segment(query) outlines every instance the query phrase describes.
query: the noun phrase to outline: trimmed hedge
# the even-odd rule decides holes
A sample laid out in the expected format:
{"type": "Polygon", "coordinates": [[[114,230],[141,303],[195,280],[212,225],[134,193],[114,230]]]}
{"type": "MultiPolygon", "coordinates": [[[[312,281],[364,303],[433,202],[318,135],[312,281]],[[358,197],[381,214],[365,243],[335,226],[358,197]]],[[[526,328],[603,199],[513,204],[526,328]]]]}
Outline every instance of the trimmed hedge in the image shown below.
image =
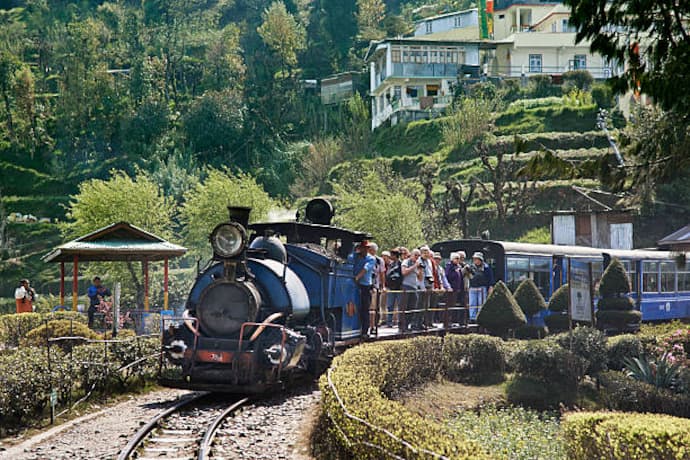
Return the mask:
{"type": "MultiPolygon", "coordinates": [[[[102,338],[99,334],[89,329],[87,325],[77,322],[72,323],[68,320],[61,319],[50,321],[28,332],[24,338],[20,341],[22,347],[29,346],[39,347],[46,346],[47,338],[66,337],[81,337],[88,339],[96,340],[102,338]]],[[[75,344],[79,345],[81,341],[77,340],[73,341],[61,341],[53,344],[62,348],[67,352],[75,344]]]]}
{"type": "Polygon", "coordinates": [[[552,314],[543,318],[551,333],[561,332],[569,329],[569,321],[567,313],[568,309],[568,284],[566,283],[558,288],[552,295],[548,303],[548,309],[552,314]]]}
{"type": "Polygon", "coordinates": [[[600,296],[604,298],[613,297],[630,292],[630,282],[624,267],[618,258],[614,257],[606,269],[600,281],[599,290],[600,296]]]}
{"type": "Polygon", "coordinates": [[[562,431],[565,438],[568,458],[573,460],[608,459],[616,460],[653,459],[657,460],[686,459],[690,457],[690,420],[663,415],[616,413],[579,412],[566,414],[562,421],[562,431]]]}
{"type": "Polygon", "coordinates": [[[572,332],[572,341],[570,333],[562,333],[555,337],[556,342],[566,350],[570,350],[572,345],[572,352],[581,358],[586,363],[585,373],[593,376],[607,369],[608,354],[607,353],[607,337],[600,331],[590,327],[577,326],[572,332]]]}
{"type": "Polygon", "coordinates": [[[498,335],[504,335],[509,330],[514,329],[527,323],[525,316],[507,286],[500,280],[495,286],[478,313],[477,322],[480,326],[486,328],[492,333],[498,335]]]}
{"type": "Polygon", "coordinates": [[[549,334],[549,329],[545,326],[526,325],[519,327],[515,330],[515,338],[520,339],[541,339],[545,337],[549,334]]]}
{"type": "Polygon", "coordinates": [[[587,363],[584,359],[554,343],[550,341],[534,341],[528,343],[525,347],[517,351],[511,358],[511,365],[517,375],[524,377],[529,377],[548,384],[560,384],[570,387],[575,388],[584,375],[587,363]]]}
{"type": "Polygon", "coordinates": [[[44,314],[34,313],[12,314],[0,316],[0,342],[6,347],[17,347],[22,339],[30,331],[42,325],[47,321],[58,320],[72,320],[79,323],[87,324],[88,319],[86,315],[78,312],[66,311],[59,311],[44,314]]]}
{"type": "Polygon", "coordinates": [[[545,317],[544,320],[548,328],[550,333],[557,333],[569,330],[569,319],[566,313],[556,313],[545,317]]]}
{"type": "Polygon", "coordinates": [[[603,273],[599,288],[601,298],[598,303],[596,316],[599,328],[604,329],[614,329],[619,330],[636,329],[641,321],[641,312],[633,310],[634,306],[633,300],[626,295],[631,290],[629,278],[621,262],[617,258],[613,258],[611,262],[603,273]]]}
{"type": "Polygon", "coordinates": [[[610,371],[600,374],[602,402],[610,409],[623,411],[660,413],[682,417],[690,418],[690,395],[680,394],[661,388],[657,388],[653,385],[633,379],[622,372],[614,371],[610,371]]]}
{"type": "Polygon", "coordinates": [[[640,358],[644,353],[644,349],[641,339],[632,334],[624,334],[609,338],[607,344],[607,367],[611,370],[619,371],[625,368],[624,359],[640,358]]]}
{"type": "MultiPolygon", "coordinates": [[[[320,430],[321,441],[326,443],[329,458],[339,457],[337,450],[347,458],[368,459],[378,459],[383,457],[382,449],[403,458],[429,458],[424,449],[456,459],[489,459],[488,454],[479,444],[456,432],[451,432],[442,424],[419,416],[410,412],[401,404],[387,398],[393,393],[434,378],[440,373],[443,352],[442,339],[435,337],[424,337],[401,341],[367,344],[350,349],[335,359],[331,368],[320,380],[320,388],[322,392],[322,418],[327,430],[320,430]]],[[[455,349],[455,344],[448,352],[455,349]]]]}
{"type": "Polygon", "coordinates": [[[443,374],[451,381],[476,384],[503,381],[506,367],[506,352],[504,342],[499,338],[476,334],[467,335],[450,335],[445,338],[443,344],[443,374]]]}
{"type": "Polygon", "coordinates": [[[533,280],[528,278],[521,282],[514,294],[515,301],[516,301],[528,319],[534,316],[534,315],[547,308],[544,298],[533,280]]]}

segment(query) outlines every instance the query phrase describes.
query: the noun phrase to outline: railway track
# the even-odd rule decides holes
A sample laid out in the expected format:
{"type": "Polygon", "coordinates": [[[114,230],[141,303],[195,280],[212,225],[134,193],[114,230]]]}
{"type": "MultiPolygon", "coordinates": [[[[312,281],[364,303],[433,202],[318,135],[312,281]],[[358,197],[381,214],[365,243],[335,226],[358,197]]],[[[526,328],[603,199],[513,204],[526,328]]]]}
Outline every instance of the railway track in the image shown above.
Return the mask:
{"type": "Polygon", "coordinates": [[[140,429],[118,456],[118,460],[152,460],[156,459],[177,460],[187,459],[209,460],[211,448],[215,436],[224,421],[250,400],[248,398],[236,399],[230,402],[224,401],[212,401],[209,393],[203,392],[181,401],[156,416],[140,429]]]}

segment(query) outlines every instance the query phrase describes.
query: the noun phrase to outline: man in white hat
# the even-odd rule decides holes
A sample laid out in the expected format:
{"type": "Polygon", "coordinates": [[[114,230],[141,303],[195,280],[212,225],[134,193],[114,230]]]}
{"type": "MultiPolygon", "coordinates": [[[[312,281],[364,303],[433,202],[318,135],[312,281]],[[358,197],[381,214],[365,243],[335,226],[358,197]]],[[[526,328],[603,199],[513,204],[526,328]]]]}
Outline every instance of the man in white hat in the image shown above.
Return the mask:
{"type": "Polygon", "coordinates": [[[472,266],[473,275],[470,281],[470,287],[472,288],[471,295],[472,297],[472,292],[477,292],[481,287],[482,294],[481,299],[472,299],[471,305],[481,305],[492,292],[495,281],[492,268],[484,261],[484,256],[482,252],[476,251],[472,257],[473,261],[472,266]]]}

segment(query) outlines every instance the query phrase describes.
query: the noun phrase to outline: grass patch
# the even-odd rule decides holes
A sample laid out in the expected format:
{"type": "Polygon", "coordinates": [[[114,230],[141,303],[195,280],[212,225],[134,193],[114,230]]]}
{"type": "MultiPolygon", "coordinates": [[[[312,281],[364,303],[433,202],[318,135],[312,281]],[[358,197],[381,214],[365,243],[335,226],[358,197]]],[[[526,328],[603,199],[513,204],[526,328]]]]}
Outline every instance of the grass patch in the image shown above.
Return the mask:
{"type": "Polygon", "coordinates": [[[537,227],[539,228],[534,228],[528,231],[516,241],[526,243],[551,244],[551,234],[550,227],[537,227]]]}
{"type": "Polygon", "coordinates": [[[441,123],[439,118],[430,120],[421,120],[408,123],[401,123],[391,127],[385,127],[377,129],[374,133],[374,147],[376,152],[381,155],[387,157],[409,155],[416,155],[422,153],[431,153],[439,150],[442,137],[441,134],[441,123]]]}
{"type": "Polygon", "coordinates": [[[565,445],[560,435],[560,424],[556,413],[544,413],[513,407],[501,408],[489,405],[477,411],[462,411],[449,421],[449,428],[462,434],[476,441],[490,452],[491,458],[496,459],[527,460],[543,459],[556,460],[565,459],[565,445]]]}
{"type": "Polygon", "coordinates": [[[477,386],[473,385],[466,385],[445,380],[427,383],[403,393],[396,398],[400,402],[409,410],[422,416],[429,416],[439,420],[446,418],[460,410],[473,410],[488,404],[502,406],[506,404],[505,391],[505,385],[503,384],[477,386]]]}

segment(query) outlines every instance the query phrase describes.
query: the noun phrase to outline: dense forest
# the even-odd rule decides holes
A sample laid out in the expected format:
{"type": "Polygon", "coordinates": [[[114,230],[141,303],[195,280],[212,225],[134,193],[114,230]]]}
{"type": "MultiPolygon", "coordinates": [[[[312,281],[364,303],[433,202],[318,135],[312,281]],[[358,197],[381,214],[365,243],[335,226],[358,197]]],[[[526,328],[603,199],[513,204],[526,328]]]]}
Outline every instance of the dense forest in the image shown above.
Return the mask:
{"type": "MultiPolygon", "coordinates": [[[[272,195],[286,196],[299,168],[303,146],[295,142],[324,136],[324,126],[331,132],[348,132],[351,139],[368,127],[366,107],[327,109],[301,82],[338,72],[363,69],[362,58],[370,39],[409,31],[414,17],[468,5],[461,1],[444,1],[431,8],[417,7],[422,1],[340,0],[296,0],[276,3],[269,0],[63,1],[29,0],[9,2],[0,12],[0,150],[3,172],[11,174],[13,165],[33,168],[67,183],[50,185],[56,194],[75,191],[73,185],[87,177],[104,177],[114,168],[132,172],[138,167],[161,177],[164,184],[180,180],[177,170],[193,173],[205,165],[224,166],[254,174],[272,195]]],[[[4,194],[17,194],[6,184],[4,194]]]]}

